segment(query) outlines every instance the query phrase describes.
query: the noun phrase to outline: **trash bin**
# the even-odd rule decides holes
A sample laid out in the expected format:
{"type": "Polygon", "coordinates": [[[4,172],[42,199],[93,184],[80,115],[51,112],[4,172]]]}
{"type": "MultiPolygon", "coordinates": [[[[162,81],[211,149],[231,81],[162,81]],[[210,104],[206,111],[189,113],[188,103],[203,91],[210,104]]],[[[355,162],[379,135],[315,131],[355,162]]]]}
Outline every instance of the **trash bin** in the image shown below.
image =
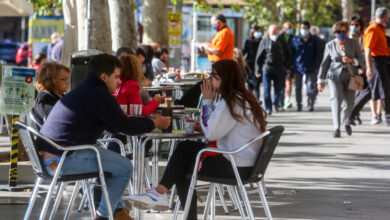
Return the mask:
{"type": "Polygon", "coordinates": [[[103,53],[99,51],[90,49],[92,50],[84,50],[75,52],[71,54],[71,89],[73,89],[79,85],[86,77],[88,73],[88,66],[89,62],[93,56],[103,53]]]}

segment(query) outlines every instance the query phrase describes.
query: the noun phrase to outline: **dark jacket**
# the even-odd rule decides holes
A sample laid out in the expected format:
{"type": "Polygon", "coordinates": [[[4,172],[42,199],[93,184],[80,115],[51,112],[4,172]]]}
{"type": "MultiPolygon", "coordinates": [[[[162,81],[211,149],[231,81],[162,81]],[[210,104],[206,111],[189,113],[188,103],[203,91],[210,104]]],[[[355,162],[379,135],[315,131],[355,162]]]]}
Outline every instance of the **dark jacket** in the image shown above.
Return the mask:
{"type": "Polygon", "coordinates": [[[291,45],[292,41],[295,36],[293,34],[289,35],[288,36],[288,40],[285,38],[284,33],[282,33],[278,36],[281,38],[286,42],[285,46],[288,46],[286,47],[288,48],[284,50],[287,50],[288,49],[289,54],[288,55],[286,62],[286,69],[292,69],[293,58],[291,50],[291,45]]]}
{"type": "MultiPolygon", "coordinates": [[[[146,117],[138,118],[133,118],[125,115],[114,96],[109,92],[107,87],[104,82],[97,77],[92,75],[88,75],[87,79],[80,85],[66,95],[54,106],[40,131],[44,135],[51,139],[55,142],[63,146],[67,146],[88,144],[92,145],[95,144],[99,136],[106,130],[113,133],[121,132],[130,135],[135,135],[148,132],[154,129],[154,124],[152,120],[146,117]]],[[[40,149],[54,154],[60,155],[62,152],[50,146],[41,143],[41,140],[38,140],[38,145],[40,149]]]]}
{"type": "Polygon", "coordinates": [[[313,35],[317,43],[316,42],[317,48],[317,52],[315,68],[315,73],[317,73],[318,72],[322,61],[324,56],[326,41],[318,36],[317,35],[313,35]]]}
{"type": "Polygon", "coordinates": [[[268,35],[261,42],[257,51],[256,60],[255,73],[269,72],[276,73],[283,73],[287,65],[290,55],[289,49],[287,43],[279,36],[275,42],[270,39],[268,35]]]}
{"type": "Polygon", "coordinates": [[[316,39],[311,34],[307,41],[304,41],[301,35],[299,35],[295,37],[294,38],[291,44],[291,50],[293,58],[293,73],[298,73],[302,74],[307,73],[314,73],[315,67],[317,61],[318,51],[316,39]]]}
{"type": "Polygon", "coordinates": [[[249,38],[245,40],[242,52],[245,60],[249,67],[250,67],[251,71],[254,71],[255,67],[255,61],[256,55],[261,39],[249,38]]]}
{"type": "Polygon", "coordinates": [[[60,98],[55,94],[45,90],[44,91],[38,92],[38,94],[35,100],[35,104],[32,110],[33,113],[37,121],[42,125],[45,120],[54,106],[60,98]]]}

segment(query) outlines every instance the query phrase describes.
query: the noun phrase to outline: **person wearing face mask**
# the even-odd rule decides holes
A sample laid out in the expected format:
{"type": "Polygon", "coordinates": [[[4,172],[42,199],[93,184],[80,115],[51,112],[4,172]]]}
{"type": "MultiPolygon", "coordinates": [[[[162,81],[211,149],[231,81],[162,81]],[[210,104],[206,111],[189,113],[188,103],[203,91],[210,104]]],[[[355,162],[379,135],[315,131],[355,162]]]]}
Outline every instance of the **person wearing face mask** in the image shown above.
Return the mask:
{"type": "Polygon", "coordinates": [[[289,57],[289,53],[288,46],[285,40],[278,35],[279,29],[277,25],[273,24],[269,26],[267,34],[260,44],[257,52],[256,59],[255,72],[258,77],[262,74],[262,80],[264,88],[264,97],[265,109],[269,116],[272,112],[272,107],[275,106],[275,111],[279,111],[281,107],[280,102],[283,89],[284,81],[284,74],[286,66],[286,62],[289,57]],[[271,81],[273,81],[274,89],[274,96],[272,101],[271,97],[271,81]]]}
{"type": "MultiPolygon", "coordinates": [[[[386,31],[386,27],[390,25],[389,23],[390,19],[390,11],[386,8],[382,7],[377,9],[375,13],[375,20],[366,30],[363,38],[365,55],[366,67],[366,74],[371,91],[371,97],[372,101],[382,100],[383,107],[385,112],[385,122],[387,126],[390,126],[390,86],[388,70],[388,58],[390,54],[387,46],[386,31]]],[[[383,120],[377,114],[376,119],[379,120],[383,120]]]]}
{"type": "Polygon", "coordinates": [[[213,30],[217,31],[217,33],[210,44],[204,44],[200,47],[208,52],[208,58],[210,62],[214,63],[217,61],[224,59],[233,59],[234,43],[234,35],[231,29],[227,25],[225,16],[221,14],[211,16],[211,23],[213,30]]]}
{"type": "Polygon", "coordinates": [[[294,77],[292,73],[292,64],[291,47],[290,47],[292,40],[294,37],[294,33],[291,22],[288,21],[283,24],[282,29],[281,37],[286,41],[288,48],[289,53],[290,55],[288,59],[286,61],[286,67],[284,84],[281,96],[281,105],[282,103],[284,109],[292,108],[292,104],[290,100],[292,90],[292,86],[294,77]]]}
{"type": "Polygon", "coordinates": [[[253,92],[257,99],[259,99],[260,95],[260,85],[261,79],[256,77],[254,72],[255,66],[255,61],[257,50],[261,41],[262,37],[263,36],[261,27],[257,26],[253,26],[255,27],[252,27],[249,34],[249,38],[245,40],[242,52],[245,60],[250,69],[250,74],[249,72],[247,82],[249,90],[253,92]]]}
{"type": "Polygon", "coordinates": [[[309,31],[310,27],[310,23],[307,21],[303,21],[300,25],[300,35],[293,38],[291,45],[291,50],[293,58],[293,72],[295,80],[295,90],[297,106],[297,111],[302,111],[302,91],[303,75],[305,75],[305,79],[307,98],[307,102],[309,111],[314,111],[314,105],[318,91],[317,92],[316,82],[317,74],[315,71],[315,67],[317,59],[318,53],[317,42],[315,38],[311,35],[309,31]]]}
{"type": "Polygon", "coordinates": [[[343,116],[342,121],[345,126],[345,130],[348,135],[352,134],[349,118],[353,107],[355,91],[347,89],[351,74],[348,68],[355,73],[357,73],[357,67],[363,63],[363,59],[359,45],[357,41],[347,38],[347,35],[349,26],[347,22],[339,21],[333,25],[332,30],[336,38],[328,43],[326,44],[325,53],[320,67],[317,85],[319,91],[322,92],[324,88],[324,83],[325,79],[328,79],[328,83],[330,90],[330,95],[332,115],[334,129],[333,136],[336,138],[341,137],[340,131],[341,111],[343,111],[343,116]],[[346,105],[342,108],[341,106],[342,102],[346,105]]]}

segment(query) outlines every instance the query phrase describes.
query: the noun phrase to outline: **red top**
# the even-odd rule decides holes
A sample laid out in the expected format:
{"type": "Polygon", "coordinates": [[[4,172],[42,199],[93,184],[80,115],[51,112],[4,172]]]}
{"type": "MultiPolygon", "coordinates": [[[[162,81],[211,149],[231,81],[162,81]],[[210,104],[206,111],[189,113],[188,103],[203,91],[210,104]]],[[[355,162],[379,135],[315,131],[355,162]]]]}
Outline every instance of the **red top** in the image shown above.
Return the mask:
{"type": "MultiPolygon", "coordinates": [[[[138,83],[136,81],[132,80],[128,80],[123,83],[121,83],[116,90],[114,94],[115,96],[117,93],[116,97],[119,104],[121,105],[122,109],[126,109],[122,107],[126,107],[127,110],[125,111],[129,116],[130,112],[129,104],[143,104],[141,99],[140,92],[140,87],[138,83]],[[118,94],[118,89],[122,86],[118,94]]],[[[154,99],[151,100],[151,101],[142,107],[142,115],[145,116],[149,115],[158,107],[159,103],[154,99]]]]}

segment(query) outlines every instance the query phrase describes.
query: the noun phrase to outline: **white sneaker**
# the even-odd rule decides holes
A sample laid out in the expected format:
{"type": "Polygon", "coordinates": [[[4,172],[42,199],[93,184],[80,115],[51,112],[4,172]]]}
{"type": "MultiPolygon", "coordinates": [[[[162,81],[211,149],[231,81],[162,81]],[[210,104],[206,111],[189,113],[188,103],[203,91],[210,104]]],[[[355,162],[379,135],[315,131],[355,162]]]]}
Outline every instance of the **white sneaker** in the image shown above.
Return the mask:
{"type": "Polygon", "coordinates": [[[371,125],[381,124],[380,123],[382,122],[377,118],[379,117],[373,117],[371,121],[371,125]]]}
{"type": "Polygon", "coordinates": [[[133,206],[139,209],[145,210],[152,209],[159,211],[164,211],[168,210],[168,198],[167,194],[161,194],[157,192],[154,188],[148,192],[146,192],[142,194],[132,195],[124,197],[122,198],[125,200],[130,200],[133,206]]]}

